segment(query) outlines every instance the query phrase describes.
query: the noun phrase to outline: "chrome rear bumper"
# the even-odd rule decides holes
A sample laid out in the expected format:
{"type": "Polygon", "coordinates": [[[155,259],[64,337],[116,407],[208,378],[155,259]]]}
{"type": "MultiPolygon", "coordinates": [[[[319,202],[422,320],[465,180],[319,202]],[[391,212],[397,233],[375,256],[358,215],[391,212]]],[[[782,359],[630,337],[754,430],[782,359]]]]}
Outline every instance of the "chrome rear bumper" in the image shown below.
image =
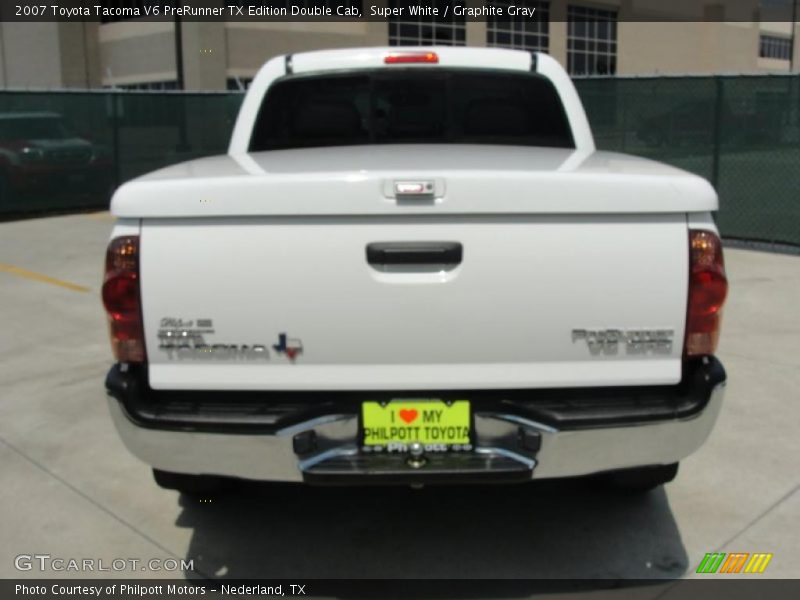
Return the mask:
{"type": "MultiPolygon", "coordinates": [[[[382,470],[371,467],[357,448],[358,418],[351,414],[333,414],[316,418],[281,429],[272,434],[192,431],[144,427],[134,422],[118,399],[109,395],[109,408],[116,427],[126,447],[136,456],[154,468],[180,473],[217,475],[259,480],[286,481],[306,481],[317,483],[424,482],[432,466],[404,471],[398,460],[382,470]],[[314,431],[315,450],[298,454],[296,436],[314,431]]],[[[710,388],[708,401],[700,412],[684,418],[565,430],[509,414],[478,412],[475,416],[475,431],[478,442],[474,456],[482,454],[482,460],[455,459],[464,463],[437,464],[440,472],[467,475],[466,481],[505,481],[576,476],[623,468],[677,462],[697,450],[708,437],[721,408],[725,384],[724,380],[710,388]],[[519,443],[523,432],[536,441],[534,446],[519,443]]]]}

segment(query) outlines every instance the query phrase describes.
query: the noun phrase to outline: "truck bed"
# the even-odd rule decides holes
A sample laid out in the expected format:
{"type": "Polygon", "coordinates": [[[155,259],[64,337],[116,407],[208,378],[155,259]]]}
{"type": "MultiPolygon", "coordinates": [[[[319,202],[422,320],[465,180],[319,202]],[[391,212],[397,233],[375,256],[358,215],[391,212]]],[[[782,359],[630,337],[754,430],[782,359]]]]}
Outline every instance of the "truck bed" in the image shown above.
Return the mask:
{"type": "Polygon", "coordinates": [[[114,196],[112,210],[117,217],[170,217],[306,215],[484,214],[666,213],[715,210],[717,199],[712,187],[700,177],[651,160],[616,153],[547,148],[480,145],[399,144],[286,150],[205,158],[161,169],[124,185],[114,196]],[[409,202],[399,205],[386,195],[385,184],[396,179],[433,179],[442,182],[434,203],[409,202]]]}
{"type": "Polygon", "coordinates": [[[708,211],[716,202],[712,189],[698,177],[648,160],[601,152],[587,156],[572,150],[506,147],[395,145],[264,152],[242,157],[213,157],[167,168],[126,185],[115,196],[113,210],[118,217],[141,219],[141,257],[143,310],[151,386],[162,389],[454,389],[669,384],[679,382],[688,278],[687,211],[708,211]],[[387,243],[396,245],[457,244],[462,256],[455,263],[390,265],[370,259],[368,248],[387,243]],[[432,181],[435,192],[426,198],[392,197],[394,181],[432,181]],[[606,347],[592,335],[642,336],[643,342],[606,347]],[[303,348],[291,357],[281,347],[287,338],[303,348]],[[175,335],[183,337],[189,347],[178,349],[175,335]]]}

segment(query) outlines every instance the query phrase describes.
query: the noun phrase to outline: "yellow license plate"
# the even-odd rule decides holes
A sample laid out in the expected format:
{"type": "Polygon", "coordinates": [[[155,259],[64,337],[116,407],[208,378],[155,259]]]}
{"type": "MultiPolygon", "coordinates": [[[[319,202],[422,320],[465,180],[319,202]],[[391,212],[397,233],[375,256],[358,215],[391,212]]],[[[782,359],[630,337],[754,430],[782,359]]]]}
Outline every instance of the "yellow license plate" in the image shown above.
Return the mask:
{"type": "Polygon", "coordinates": [[[458,400],[448,404],[440,400],[394,400],[384,405],[378,402],[367,401],[362,404],[362,424],[365,446],[386,446],[390,444],[409,444],[415,442],[425,445],[465,445],[470,443],[470,403],[466,400],[458,400]]]}

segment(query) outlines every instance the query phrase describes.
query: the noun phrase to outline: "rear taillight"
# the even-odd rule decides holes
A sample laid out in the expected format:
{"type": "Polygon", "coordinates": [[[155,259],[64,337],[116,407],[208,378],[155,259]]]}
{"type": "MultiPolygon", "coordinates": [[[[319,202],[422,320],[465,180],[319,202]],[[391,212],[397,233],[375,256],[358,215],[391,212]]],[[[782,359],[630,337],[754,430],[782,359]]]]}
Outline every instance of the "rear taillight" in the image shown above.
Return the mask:
{"type": "Polygon", "coordinates": [[[112,239],[107,250],[104,282],[102,288],[102,299],[109,318],[109,328],[112,348],[115,358],[120,362],[144,362],[146,358],[143,333],[139,279],[139,236],[125,236],[112,239]]]}
{"type": "Polygon", "coordinates": [[[684,352],[685,356],[697,356],[713,354],[716,348],[720,330],[721,310],[727,294],[728,286],[724,266],[721,241],[717,235],[710,231],[702,230],[690,230],[689,235],[690,266],[687,318],[684,352]]]}
{"type": "Polygon", "coordinates": [[[383,62],[386,64],[405,64],[426,63],[437,64],[439,61],[438,55],[434,52],[398,52],[386,55],[383,62]]]}

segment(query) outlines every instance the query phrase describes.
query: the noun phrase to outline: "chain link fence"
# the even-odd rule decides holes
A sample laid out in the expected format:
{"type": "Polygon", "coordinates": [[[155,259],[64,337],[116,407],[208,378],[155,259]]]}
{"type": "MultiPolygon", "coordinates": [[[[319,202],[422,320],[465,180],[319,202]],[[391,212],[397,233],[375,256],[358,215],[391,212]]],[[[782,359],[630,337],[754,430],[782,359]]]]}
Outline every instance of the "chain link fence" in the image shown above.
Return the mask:
{"type": "MultiPolygon", "coordinates": [[[[701,175],[713,183],[721,196],[718,223],[724,237],[800,246],[800,76],[767,76],[615,78],[592,78],[576,80],[600,149],[618,151],[660,160],[701,175]]],[[[0,91],[0,217],[108,206],[111,191],[120,183],[158,167],[193,158],[225,152],[242,97],[242,93],[100,92],[26,92],[0,91]]]]}
{"type": "Polygon", "coordinates": [[[800,245],[800,76],[748,76],[621,78],[578,79],[576,84],[587,111],[599,148],[638,155],[668,163],[695,173],[711,181],[721,198],[717,222],[724,237],[778,244],[800,245]]]}
{"type": "Polygon", "coordinates": [[[116,91],[84,92],[30,92],[0,91],[0,215],[8,217],[47,212],[60,212],[94,207],[106,208],[114,189],[121,183],[159,167],[203,156],[225,152],[243,94],[219,93],[122,92],[116,91]]]}

